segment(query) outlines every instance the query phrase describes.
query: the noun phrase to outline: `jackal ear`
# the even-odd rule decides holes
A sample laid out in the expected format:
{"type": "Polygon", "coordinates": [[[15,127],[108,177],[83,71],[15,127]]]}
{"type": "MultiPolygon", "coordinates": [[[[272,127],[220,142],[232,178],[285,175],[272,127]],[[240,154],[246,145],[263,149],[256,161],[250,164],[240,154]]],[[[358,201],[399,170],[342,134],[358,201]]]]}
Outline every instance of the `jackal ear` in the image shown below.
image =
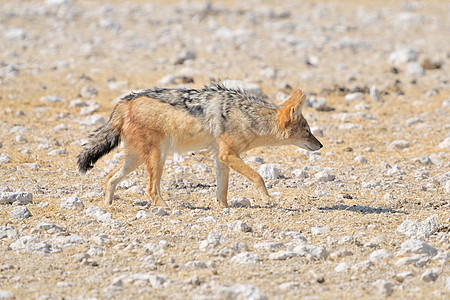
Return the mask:
{"type": "Polygon", "coordinates": [[[301,90],[296,90],[290,98],[284,102],[278,113],[277,117],[280,124],[282,128],[285,128],[288,123],[292,120],[297,120],[301,117],[302,108],[305,102],[305,97],[301,90]]]}
{"type": "Polygon", "coordinates": [[[301,117],[302,113],[302,109],[306,99],[304,94],[303,94],[301,90],[297,89],[288,101],[290,100],[293,101],[289,104],[290,118],[292,120],[297,120],[301,117]]]}

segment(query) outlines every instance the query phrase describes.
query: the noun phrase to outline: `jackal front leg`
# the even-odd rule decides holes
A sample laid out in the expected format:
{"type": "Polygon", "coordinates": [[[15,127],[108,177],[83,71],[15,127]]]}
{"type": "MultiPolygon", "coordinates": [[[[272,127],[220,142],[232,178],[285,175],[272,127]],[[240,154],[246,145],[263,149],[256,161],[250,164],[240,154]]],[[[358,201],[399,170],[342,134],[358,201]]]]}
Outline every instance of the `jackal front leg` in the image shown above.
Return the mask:
{"type": "Polygon", "coordinates": [[[226,207],[224,208],[228,207],[227,200],[228,183],[229,177],[229,166],[226,164],[220,161],[219,157],[216,157],[216,166],[217,188],[217,200],[221,206],[226,207]]]}
{"type": "Polygon", "coordinates": [[[235,153],[231,152],[227,149],[222,149],[219,155],[219,159],[230,167],[237,172],[243,175],[249,179],[253,182],[260,193],[261,197],[265,203],[271,203],[269,195],[263,179],[259,174],[250,167],[244,163],[244,161],[235,153]]]}

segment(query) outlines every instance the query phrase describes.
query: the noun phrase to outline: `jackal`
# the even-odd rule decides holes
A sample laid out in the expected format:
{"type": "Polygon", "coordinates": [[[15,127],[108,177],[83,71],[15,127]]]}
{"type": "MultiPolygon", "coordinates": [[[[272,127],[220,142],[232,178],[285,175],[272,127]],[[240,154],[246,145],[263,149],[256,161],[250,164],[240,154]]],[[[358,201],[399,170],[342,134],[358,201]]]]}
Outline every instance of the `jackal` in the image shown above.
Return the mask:
{"type": "Polygon", "coordinates": [[[295,145],[308,150],[314,151],[323,147],[312,133],[306,120],[301,113],[306,99],[300,90],[296,90],[291,97],[280,106],[269,102],[263,97],[237,89],[231,89],[219,82],[213,82],[202,89],[168,89],[156,88],[137,93],[132,93],[123,97],[114,109],[107,123],[93,132],[78,157],[78,165],[81,175],[91,169],[96,161],[116,147],[123,140],[126,146],[126,156],[117,168],[107,176],[105,202],[111,205],[117,184],[128,174],[144,162],[149,174],[148,192],[156,206],[168,206],[161,197],[160,182],[166,155],[173,152],[183,152],[204,149],[208,149],[214,154],[216,162],[217,190],[217,201],[224,207],[228,207],[227,200],[228,180],[230,167],[253,182],[265,202],[270,202],[270,198],[262,177],[240,159],[240,154],[250,149],[261,146],[295,145]]]}

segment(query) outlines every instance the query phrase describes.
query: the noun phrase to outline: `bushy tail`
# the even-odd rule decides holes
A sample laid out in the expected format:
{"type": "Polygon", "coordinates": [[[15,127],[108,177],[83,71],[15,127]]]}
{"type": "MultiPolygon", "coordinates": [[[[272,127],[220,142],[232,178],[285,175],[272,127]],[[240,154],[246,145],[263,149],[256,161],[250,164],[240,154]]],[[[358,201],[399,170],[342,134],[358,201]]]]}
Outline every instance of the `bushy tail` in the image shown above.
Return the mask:
{"type": "Polygon", "coordinates": [[[92,169],[95,163],[102,157],[118,146],[120,140],[121,134],[122,116],[118,108],[121,104],[119,103],[114,110],[107,123],[99,128],[89,136],[89,141],[83,145],[83,149],[78,156],[77,164],[81,175],[85,174],[88,170],[92,169]]]}

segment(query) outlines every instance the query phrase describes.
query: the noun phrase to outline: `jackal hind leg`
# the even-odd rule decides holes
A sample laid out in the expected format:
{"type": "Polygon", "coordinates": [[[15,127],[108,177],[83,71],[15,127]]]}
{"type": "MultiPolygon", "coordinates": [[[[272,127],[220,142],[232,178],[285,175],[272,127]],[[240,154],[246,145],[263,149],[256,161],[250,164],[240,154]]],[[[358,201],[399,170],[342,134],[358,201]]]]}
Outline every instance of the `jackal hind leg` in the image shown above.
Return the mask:
{"type": "Polygon", "coordinates": [[[156,206],[169,207],[163,199],[161,195],[160,187],[160,183],[162,175],[164,163],[165,163],[165,153],[155,147],[146,155],[145,162],[149,176],[148,193],[153,200],[156,206]]]}
{"type": "Polygon", "coordinates": [[[243,175],[253,182],[256,187],[260,193],[262,200],[267,204],[272,205],[268,192],[263,179],[259,174],[250,167],[235,153],[226,148],[221,150],[219,156],[220,160],[237,172],[243,175]]]}
{"type": "Polygon", "coordinates": [[[220,161],[219,157],[216,157],[216,167],[217,189],[217,200],[222,207],[228,207],[227,198],[228,187],[229,177],[229,166],[221,161],[220,161]]]}
{"type": "Polygon", "coordinates": [[[105,204],[107,205],[111,205],[113,200],[114,194],[116,187],[124,177],[134,170],[142,163],[137,155],[133,153],[127,153],[126,157],[122,161],[117,168],[112,171],[107,177],[106,181],[105,204]]]}

